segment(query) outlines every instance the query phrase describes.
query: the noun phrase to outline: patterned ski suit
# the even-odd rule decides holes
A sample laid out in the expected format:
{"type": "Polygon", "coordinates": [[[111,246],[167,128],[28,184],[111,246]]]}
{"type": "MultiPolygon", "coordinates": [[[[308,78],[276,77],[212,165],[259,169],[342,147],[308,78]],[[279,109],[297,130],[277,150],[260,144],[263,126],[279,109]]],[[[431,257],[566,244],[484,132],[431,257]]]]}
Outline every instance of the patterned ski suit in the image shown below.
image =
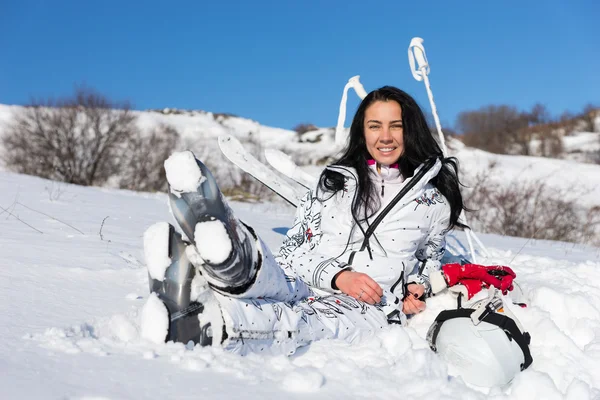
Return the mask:
{"type": "MultiPolygon", "coordinates": [[[[449,221],[450,209],[444,196],[429,182],[440,170],[442,164],[439,160],[383,219],[370,240],[370,251],[359,252],[367,226],[364,221],[359,228],[352,217],[351,206],[357,185],[356,172],[350,168],[335,166],[327,167],[342,174],[345,180],[345,189],[325,201],[319,200],[315,190],[308,191],[298,207],[294,224],[287,233],[278,255],[273,257],[266,245],[257,237],[257,244],[261,266],[256,281],[247,292],[239,295],[216,294],[225,323],[226,340],[222,343],[226,349],[238,353],[259,352],[293,354],[297,348],[316,340],[331,338],[340,338],[351,342],[388,324],[387,316],[391,310],[401,309],[402,303],[392,304],[392,299],[402,299],[405,284],[411,282],[423,283],[429,290],[429,271],[439,269],[445,246],[445,236],[449,221]],[[371,306],[332,289],[332,278],[344,268],[368,274],[385,289],[382,304],[371,306]]],[[[410,179],[386,182],[374,173],[373,178],[379,187],[384,185],[388,193],[382,199],[381,210],[410,179]]]]}

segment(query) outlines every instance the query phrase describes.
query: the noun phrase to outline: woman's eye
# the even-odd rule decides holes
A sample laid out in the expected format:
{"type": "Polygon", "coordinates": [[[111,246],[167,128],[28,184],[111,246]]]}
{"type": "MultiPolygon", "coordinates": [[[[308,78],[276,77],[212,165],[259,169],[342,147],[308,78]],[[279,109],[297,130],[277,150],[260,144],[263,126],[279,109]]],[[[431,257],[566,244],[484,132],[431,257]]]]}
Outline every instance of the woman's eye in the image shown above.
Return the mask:
{"type": "Polygon", "coordinates": [[[373,125],[369,126],[369,130],[370,128],[371,130],[379,128],[379,126],[377,125],[373,125]]]}
{"type": "Polygon", "coordinates": [[[401,125],[392,125],[391,128],[394,129],[402,129],[403,126],[401,125]]]}

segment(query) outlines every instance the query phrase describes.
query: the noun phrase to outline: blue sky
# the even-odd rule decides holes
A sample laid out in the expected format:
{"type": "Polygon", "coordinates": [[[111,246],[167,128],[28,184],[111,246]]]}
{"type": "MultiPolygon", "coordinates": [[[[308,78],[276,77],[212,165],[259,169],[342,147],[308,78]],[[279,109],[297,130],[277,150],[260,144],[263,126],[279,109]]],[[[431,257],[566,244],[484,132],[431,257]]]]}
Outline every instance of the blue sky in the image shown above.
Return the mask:
{"type": "MultiPolygon", "coordinates": [[[[301,122],[335,126],[341,93],[348,78],[359,73],[367,91],[390,83],[412,93],[426,110],[430,109],[423,84],[413,79],[408,66],[407,48],[412,36],[422,36],[431,67],[430,80],[442,123],[452,126],[458,113],[490,104],[509,104],[525,109],[540,101],[555,114],[580,110],[587,102],[600,103],[600,3],[593,0],[571,1],[370,1],[187,1],[173,2],[110,0],[94,2],[76,1],[7,0],[0,3],[0,104],[25,104],[32,98],[70,95],[75,84],[85,83],[116,100],[130,100],[136,109],[171,107],[233,113],[267,125],[290,128],[301,122]]],[[[350,116],[359,102],[354,95],[349,105],[350,116]]]]}

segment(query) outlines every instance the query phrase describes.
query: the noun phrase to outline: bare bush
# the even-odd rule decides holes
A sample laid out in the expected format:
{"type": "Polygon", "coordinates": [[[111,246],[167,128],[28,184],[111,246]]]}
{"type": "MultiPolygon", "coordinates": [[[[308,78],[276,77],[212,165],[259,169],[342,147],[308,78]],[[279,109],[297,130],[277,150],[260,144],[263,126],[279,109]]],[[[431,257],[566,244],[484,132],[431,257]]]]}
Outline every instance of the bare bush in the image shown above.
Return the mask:
{"type": "Polygon", "coordinates": [[[301,135],[308,132],[313,131],[319,129],[315,125],[307,123],[302,123],[297,125],[292,129],[299,135],[301,135]]]}
{"type": "Polygon", "coordinates": [[[3,158],[8,168],[17,172],[70,183],[85,185],[101,185],[117,172],[118,162],[118,154],[122,145],[136,132],[135,117],[131,112],[128,103],[112,103],[104,96],[90,89],[78,87],[72,97],[58,100],[51,99],[44,102],[34,101],[14,117],[2,139],[4,150],[3,158]]]}
{"type": "Polygon", "coordinates": [[[503,154],[507,153],[515,142],[519,143],[523,141],[523,138],[514,137],[516,133],[528,126],[527,120],[523,116],[515,107],[506,105],[490,105],[480,108],[479,110],[462,112],[457,116],[457,129],[464,134],[464,142],[469,146],[480,148],[495,153],[503,154]]]}
{"type": "Polygon", "coordinates": [[[163,124],[153,128],[151,132],[144,134],[138,131],[133,134],[124,146],[119,177],[119,187],[132,190],[145,191],[161,191],[166,190],[168,186],[164,166],[164,162],[176,148],[180,136],[176,129],[171,126],[163,124]]]}
{"type": "MultiPolygon", "coordinates": [[[[242,172],[241,174],[230,175],[230,181],[235,183],[232,187],[228,188],[223,193],[237,200],[243,200],[262,201],[273,198],[273,192],[259,181],[247,173],[242,172]]],[[[264,148],[262,144],[259,140],[250,135],[247,139],[241,140],[244,148],[260,161],[268,165],[264,156],[264,148]]]]}
{"type": "Polygon", "coordinates": [[[600,107],[596,105],[592,104],[587,104],[584,108],[581,117],[585,125],[583,130],[590,132],[595,132],[600,128],[596,126],[596,119],[600,117],[600,107]]]}
{"type": "Polygon", "coordinates": [[[539,154],[544,157],[550,157],[557,158],[564,153],[563,135],[560,130],[549,128],[551,129],[546,128],[538,131],[537,135],[540,141],[539,154]]]}
{"type": "Polygon", "coordinates": [[[565,121],[555,121],[544,104],[537,103],[528,111],[519,111],[514,107],[505,105],[484,107],[478,110],[460,113],[457,122],[458,127],[464,134],[464,144],[500,154],[508,154],[531,155],[536,151],[532,145],[532,141],[537,138],[542,142],[538,154],[545,156],[556,156],[562,153],[562,136],[568,132],[568,127],[565,121]]]}
{"type": "Polygon", "coordinates": [[[576,188],[562,189],[550,188],[542,181],[524,181],[517,178],[510,182],[498,184],[497,180],[500,174],[495,165],[491,165],[488,169],[471,178],[469,183],[470,189],[465,190],[465,199],[468,206],[476,209],[469,220],[474,229],[484,232],[512,236],[565,241],[580,243],[595,243],[600,239],[597,232],[600,219],[600,210],[584,212],[575,200],[576,188]]]}
{"type": "MultiPolygon", "coordinates": [[[[188,139],[183,143],[183,147],[191,149],[194,153],[210,170],[224,195],[238,201],[263,201],[272,200],[277,198],[273,192],[253,177],[243,171],[228,160],[220,150],[216,140],[205,139],[192,141],[188,139]]],[[[266,162],[264,155],[264,149],[261,143],[251,135],[246,139],[240,138],[241,143],[251,154],[264,163],[266,162]]]]}

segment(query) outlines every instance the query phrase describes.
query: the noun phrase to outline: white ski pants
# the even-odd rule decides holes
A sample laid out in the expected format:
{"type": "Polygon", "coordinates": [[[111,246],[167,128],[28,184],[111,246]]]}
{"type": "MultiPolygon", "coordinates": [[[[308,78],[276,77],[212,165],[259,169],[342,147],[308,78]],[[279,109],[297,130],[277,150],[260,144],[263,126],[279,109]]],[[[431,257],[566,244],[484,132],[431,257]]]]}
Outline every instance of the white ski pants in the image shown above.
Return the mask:
{"type": "MultiPolygon", "coordinates": [[[[259,238],[257,246],[262,263],[256,279],[252,285],[245,293],[234,295],[214,292],[221,313],[226,335],[221,345],[228,351],[244,355],[250,353],[284,354],[291,355],[299,348],[317,340],[337,338],[352,342],[388,325],[386,315],[378,308],[343,294],[316,295],[313,290],[290,270],[283,270],[275,260],[267,246],[259,238]]],[[[213,332],[217,325],[213,322],[213,332]]]]}

